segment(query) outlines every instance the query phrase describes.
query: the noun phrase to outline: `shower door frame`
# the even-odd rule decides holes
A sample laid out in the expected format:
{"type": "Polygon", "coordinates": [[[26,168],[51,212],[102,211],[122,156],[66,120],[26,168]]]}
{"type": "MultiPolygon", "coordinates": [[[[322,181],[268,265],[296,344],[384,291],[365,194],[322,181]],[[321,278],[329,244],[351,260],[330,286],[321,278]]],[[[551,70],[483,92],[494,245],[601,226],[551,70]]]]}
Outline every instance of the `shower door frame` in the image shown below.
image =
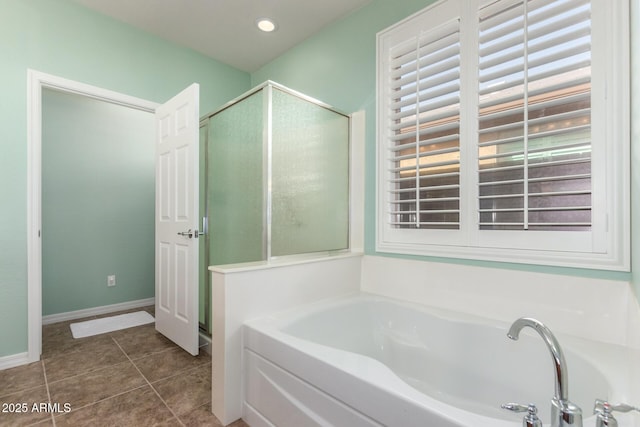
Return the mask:
{"type": "MultiPolygon", "coordinates": [[[[357,215],[363,215],[363,208],[364,200],[359,200],[364,195],[358,194],[357,213],[354,209],[354,188],[364,188],[363,178],[353,172],[354,140],[354,124],[359,132],[364,125],[364,112],[348,114],[322,101],[289,88],[273,81],[267,80],[221,106],[211,112],[201,116],[200,123],[210,120],[214,116],[266,88],[264,100],[263,118],[266,129],[266,139],[263,143],[263,150],[267,151],[263,157],[263,182],[265,206],[263,208],[263,228],[265,235],[263,246],[264,261],[268,262],[278,259],[306,259],[321,256],[327,254],[340,254],[363,250],[364,237],[360,229],[364,221],[357,215]],[[347,205],[348,209],[347,238],[347,248],[276,256],[272,256],[271,249],[271,239],[272,235],[271,222],[272,195],[270,190],[272,173],[272,92],[273,88],[340,115],[348,119],[348,143],[347,174],[348,182],[347,205]],[[353,228],[354,223],[358,224],[356,232],[353,228]],[[353,236],[354,231],[359,235],[353,236]],[[356,125],[353,120],[359,121],[356,125]]],[[[363,147],[359,147],[358,152],[364,156],[363,147]]],[[[207,250],[209,243],[209,236],[207,232],[207,250]]],[[[207,133],[207,149],[208,147],[208,131],[207,133]]],[[[364,138],[364,134],[357,136],[364,138]]],[[[210,213],[206,212],[208,218],[210,213]]],[[[359,174],[364,171],[357,171],[359,174]]]]}

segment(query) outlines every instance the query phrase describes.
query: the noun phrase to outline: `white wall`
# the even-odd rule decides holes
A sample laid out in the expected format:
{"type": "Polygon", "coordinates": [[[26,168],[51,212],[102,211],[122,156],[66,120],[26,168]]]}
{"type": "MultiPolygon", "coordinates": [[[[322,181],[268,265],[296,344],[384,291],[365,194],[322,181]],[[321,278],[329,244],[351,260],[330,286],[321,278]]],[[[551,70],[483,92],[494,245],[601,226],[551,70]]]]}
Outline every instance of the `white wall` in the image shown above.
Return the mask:
{"type": "Polygon", "coordinates": [[[364,256],[362,266],[362,291],[431,306],[435,306],[511,323],[519,317],[534,317],[546,324],[555,332],[563,333],[604,342],[640,348],[640,310],[629,282],[472,266],[372,256],[364,256]]]}

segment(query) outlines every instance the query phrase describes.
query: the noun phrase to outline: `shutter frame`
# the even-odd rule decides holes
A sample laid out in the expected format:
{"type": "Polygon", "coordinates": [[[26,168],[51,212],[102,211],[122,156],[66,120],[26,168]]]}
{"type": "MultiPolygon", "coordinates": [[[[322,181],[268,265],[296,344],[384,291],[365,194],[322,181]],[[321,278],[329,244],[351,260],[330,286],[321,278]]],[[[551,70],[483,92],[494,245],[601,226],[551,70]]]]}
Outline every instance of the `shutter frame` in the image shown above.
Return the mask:
{"type": "MultiPolygon", "coordinates": [[[[477,183],[481,174],[474,165],[484,156],[489,159],[492,153],[478,153],[483,143],[473,145],[473,135],[479,135],[478,126],[473,124],[478,105],[497,119],[512,113],[499,110],[505,102],[517,103],[522,96],[521,84],[525,80],[514,75],[509,81],[501,82],[502,98],[494,100],[487,96],[496,86],[478,88],[469,76],[484,68],[473,57],[478,54],[476,47],[472,47],[472,56],[468,56],[469,46],[477,45],[476,22],[481,13],[488,13],[484,6],[502,7],[501,2],[494,0],[440,0],[378,34],[377,103],[377,136],[378,140],[376,250],[380,252],[585,268],[628,271],[630,261],[629,240],[629,164],[623,160],[629,158],[629,93],[628,76],[629,52],[628,3],[603,0],[590,0],[594,19],[592,29],[592,60],[591,75],[577,75],[574,86],[591,82],[591,130],[595,142],[592,146],[592,187],[589,191],[582,189],[554,190],[553,194],[570,198],[581,197],[591,192],[593,211],[590,231],[546,231],[474,230],[481,212],[480,202],[489,198],[514,199],[514,195],[479,196],[477,183]],[[461,97],[462,120],[460,128],[461,142],[460,197],[461,213],[459,230],[433,229],[401,229],[391,224],[391,212],[395,209],[391,191],[397,184],[408,181],[406,177],[393,178],[389,169],[390,143],[398,155],[404,149],[418,149],[419,132],[414,130],[396,138],[389,127],[388,78],[389,51],[410,43],[415,46],[416,28],[434,28],[453,16],[462,17],[461,36],[462,40],[461,97]],[[474,101],[470,106],[465,99],[470,84],[473,94],[481,103],[474,101]]],[[[544,138],[554,138],[561,130],[541,129],[535,136],[529,155],[533,184],[540,180],[552,165],[584,164],[584,159],[556,156],[544,165],[538,158],[543,154],[544,138]]],[[[544,92],[562,89],[567,82],[554,83],[542,66],[533,73],[534,80],[529,82],[529,98],[538,97],[531,114],[543,124],[546,120],[540,110],[546,105],[554,109],[553,100],[542,100],[544,92]]],[[[563,40],[585,35],[585,28],[577,26],[568,36],[564,34],[553,39],[536,39],[529,47],[531,52],[542,51],[563,40]]],[[[549,4],[571,10],[566,0],[530,0],[537,4],[549,4]]],[[[530,188],[529,198],[544,198],[550,194],[544,188],[530,188]]],[[[503,58],[493,58],[494,63],[485,63],[485,69],[519,57],[511,53],[503,58]]],[[[531,206],[530,212],[546,214],[553,206],[531,206]]],[[[575,145],[569,140],[560,150],[580,148],[579,138],[574,138],[575,145]]],[[[505,144],[513,143],[514,139],[504,134],[500,140],[505,144]]],[[[450,125],[444,121],[440,125],[443,132],[450,125]]],[[[410,199],[416,204],[420,199],[415,193],[410,199]]],[[[574,203],[576,211],[587,206],[574,203]]],[[[574,67],[563,71],[579,74],[574,67]]],[[[408,87],[405,96],[419,85],[408,87]]],[[[492,145],[489,137],[484,145],[492,145]]],[[[535,219],[529,222],[534,226],[538,223],[535,219]]],[[[523,0],[511,0],[512,5],[523,0]]],[[[557,223],[546,221],[551,227],[557,223]]],[[[439,118],[446,118],[446,111],[439,118]]],[[[518,151],[513,144],[511,151],[518,151]]]]}

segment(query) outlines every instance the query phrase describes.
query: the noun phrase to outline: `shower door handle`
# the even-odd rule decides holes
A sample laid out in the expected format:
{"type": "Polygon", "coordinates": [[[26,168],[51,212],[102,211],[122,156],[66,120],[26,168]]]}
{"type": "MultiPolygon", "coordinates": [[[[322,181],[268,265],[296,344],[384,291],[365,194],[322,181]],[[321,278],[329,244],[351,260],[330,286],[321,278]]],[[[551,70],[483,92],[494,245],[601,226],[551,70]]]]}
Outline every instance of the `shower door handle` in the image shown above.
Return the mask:
{"type": "Polygon", "coordinates": [[[204,235],[207,234],[208,228],[208,219],[207,217],[203,217],[202,220],[202,231],[200,231],[196,229],[193,233],[195,238],[199,238],[199,237],[204,235]]]}

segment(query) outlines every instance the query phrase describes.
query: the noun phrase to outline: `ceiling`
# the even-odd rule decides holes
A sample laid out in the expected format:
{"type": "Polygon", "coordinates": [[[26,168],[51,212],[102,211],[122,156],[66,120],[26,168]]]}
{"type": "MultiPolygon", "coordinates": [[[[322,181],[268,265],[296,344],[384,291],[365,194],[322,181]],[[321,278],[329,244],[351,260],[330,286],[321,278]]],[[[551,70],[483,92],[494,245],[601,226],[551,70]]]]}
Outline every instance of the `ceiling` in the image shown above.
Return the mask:
{"type": "Polygon", "coordinates": [[[191,48],[205,55],[245,71],[253,72],[321,29],[370,2],[372,0],[72,0],[82,5],[182,46],[191,48]],[[263,33],[256,28],[255,20],[264,17],[271,18],[278,24],[277,30],[271,33],[263,33]]]}

